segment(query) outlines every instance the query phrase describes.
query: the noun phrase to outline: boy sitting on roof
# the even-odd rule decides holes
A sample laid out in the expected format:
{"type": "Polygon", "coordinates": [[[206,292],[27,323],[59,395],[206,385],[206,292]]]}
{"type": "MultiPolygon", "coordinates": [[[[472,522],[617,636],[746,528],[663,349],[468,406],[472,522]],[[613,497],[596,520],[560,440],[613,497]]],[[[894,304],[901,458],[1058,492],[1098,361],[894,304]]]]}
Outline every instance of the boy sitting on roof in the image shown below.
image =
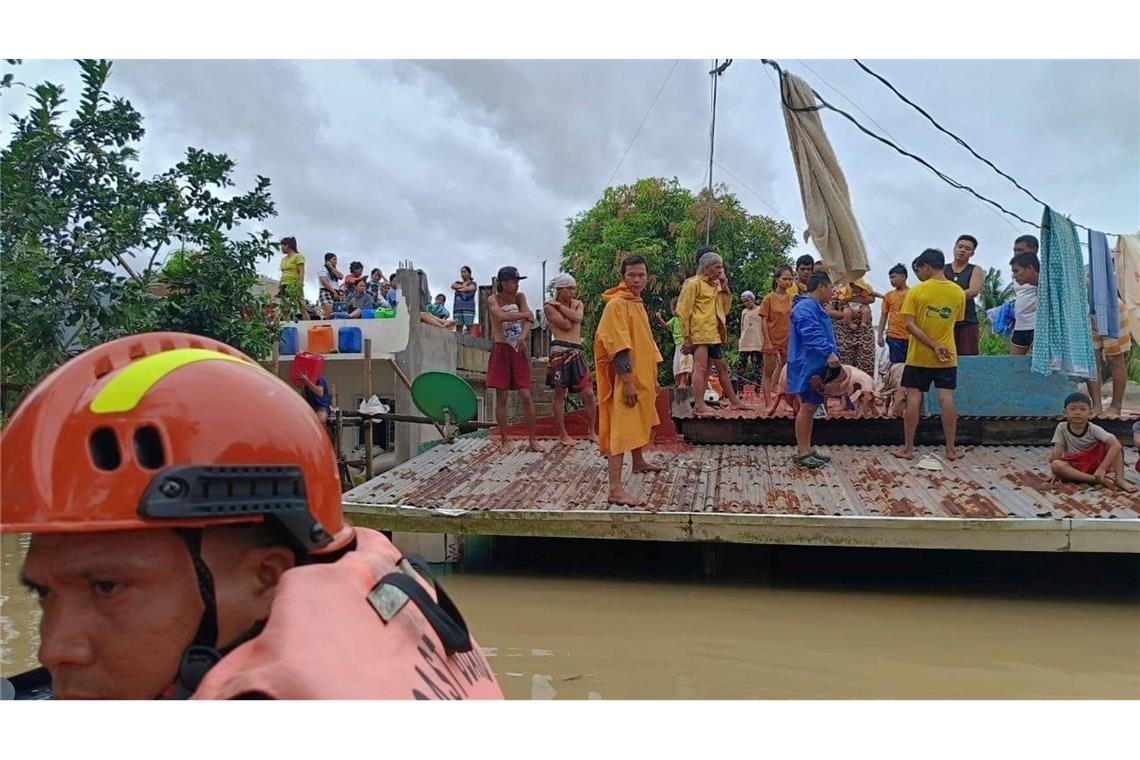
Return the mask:
{"type": "Polygon", "coordinates": [[[1092,399],[1083,393],[1075,392],[1066,397],[1064,404],[1065,421],[1058,425],[1053,437],[1054,448],[1051,455],[1050,468],[1055,480],[1115,487],[1129,493],[1135,493],[1140,489],[1127,481],[1124,471],[1123,447],[1116,436],[1089,421],[1092,410],[1092,399]],[[1112,475],[1107,474],[1110,467],[1113,471],[1112,475]]]}

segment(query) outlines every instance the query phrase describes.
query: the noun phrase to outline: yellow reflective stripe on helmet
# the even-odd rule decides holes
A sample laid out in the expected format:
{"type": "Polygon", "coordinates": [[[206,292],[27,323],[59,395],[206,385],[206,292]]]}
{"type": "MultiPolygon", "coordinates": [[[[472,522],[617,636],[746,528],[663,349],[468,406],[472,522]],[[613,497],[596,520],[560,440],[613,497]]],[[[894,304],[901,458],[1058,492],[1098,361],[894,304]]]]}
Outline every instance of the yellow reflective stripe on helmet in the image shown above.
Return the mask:
{"type": "Polygon", "coordinates": [[[161,352],[136,361],[119,371],[99,392],[90,405],[90,410],[95,414],[125,412],[134,409],[150,389],[165,376],[185,365],[206,360],[222,360],[260,368],[242,359],[209,349],[186,348],[161,352]]]}

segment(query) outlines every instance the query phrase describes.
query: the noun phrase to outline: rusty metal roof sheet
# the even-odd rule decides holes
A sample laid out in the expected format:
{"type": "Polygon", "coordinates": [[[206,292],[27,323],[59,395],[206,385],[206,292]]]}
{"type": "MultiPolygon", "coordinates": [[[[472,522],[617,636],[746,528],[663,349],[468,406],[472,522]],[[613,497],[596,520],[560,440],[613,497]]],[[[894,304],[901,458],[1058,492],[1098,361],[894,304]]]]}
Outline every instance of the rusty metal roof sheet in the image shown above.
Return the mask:
{"type": "MultiPolygon", "coordinates": [[[[629,475],[628,490],[647,499],[647,511],[787,515],[976,518],[1140,518],[1140,498],[1121,492],[1067,484],[1048,484],[1047,447],[980,446],[967,449],[965,458],[951,463],[937,456],[941,469],[933,472],[890,456],[891,446],[820,447],[835,459],[831,466],[812,471],[791,466],[792,446],[694,445],[678,443],[655,446],[656,457],[667,467],[661,473],[629,475]]],[[[526,452],[518,441],[505,451],[488,437],[472,437],[441,445],[344,494],[345,503],[461,510],[618,510],[606,503],[607,481],[606,464],[596,447],[584,442],[538,454],[526,452]]],[[[1129,473],[1134,455],[1128,453],[1129,473]]],[[[919,456],[930,450],[920,446],[919,456]]]]}

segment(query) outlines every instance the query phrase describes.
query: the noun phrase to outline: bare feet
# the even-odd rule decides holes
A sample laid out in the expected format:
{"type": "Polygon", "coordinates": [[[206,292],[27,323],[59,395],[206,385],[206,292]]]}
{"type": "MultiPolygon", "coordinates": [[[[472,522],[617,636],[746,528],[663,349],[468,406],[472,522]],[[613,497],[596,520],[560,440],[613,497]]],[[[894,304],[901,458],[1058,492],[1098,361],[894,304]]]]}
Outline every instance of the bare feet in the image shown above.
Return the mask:
{"type": "Polygon", "coordinates": [[[955,449],[946,449],[946,459],[949,461],[954,461],[965,457],[967,455],[963,452],[959,451],[955,449]]]}
{"type": "Polygon", "coordinates": [[[558,442],[563,445],[574,445],[575,441],[572,437],[565,433],[564,433],[559,437],[558,442]]]}
{"type": "Polygon", "coordinates": [[[663,470],[663,467],[645,459],[634,459],[632,466],[632,473],[659,472],[663,470]]]}
{"type": "Polygon", "coordinates": [[[698,417],[705,416],[712,416],[716,411],[703,402],[699,404],[694,404],[693,411],[693,415],[698,417]]]}
{"type": "Polygon", "coordinates": [[[545,453],[546,449],[542,446],[538,444],[538,442],[532,439],[529,442],[527,450],[533,453],[545,453]]]}
{"type": "Polygon", "coordinates": [[[1113,418],[1117,418],[1121,417],[1122,409],[1111,405],[1105,410],[1104,414],[1106,417],[1113,418]]]}
{"type": "Polygon", "coordinates": [[[589,434],[589,440],[594,443],[599,443],[599,438],[596,432],[591,431],[589,434]]]}
{"type": "Polygon", "coordinates": [[[750,409],[750,406],[742,401],[738,401],[730,405],[730,409],[741,411],[746,411],[750,409]]]}
{"type": "Polygon", "coordinates": [[[610,490],[608,499],[609,503],[630,506],[640,506],[644,505],[644,500],[633,496],[627,492],[624,488],[619,486],[618,488],[610,490]]]}
{"type": "Polygon", "coordinates": [[[899,459],[910,461],[913,460],[913,452],[905,449],[891,451],[891,455],[899,459]]]}

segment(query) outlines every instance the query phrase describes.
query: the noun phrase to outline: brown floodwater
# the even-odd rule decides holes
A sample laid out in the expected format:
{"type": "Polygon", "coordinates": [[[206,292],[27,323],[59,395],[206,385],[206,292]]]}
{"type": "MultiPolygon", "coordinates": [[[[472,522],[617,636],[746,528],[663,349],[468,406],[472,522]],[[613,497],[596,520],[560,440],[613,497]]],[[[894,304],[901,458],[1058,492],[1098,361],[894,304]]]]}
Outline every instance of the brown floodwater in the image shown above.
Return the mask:
{"type": "MultiPolygon", "coordinates": [[[[1140,698],[1140,600],[1136,557],[1068,556],[726,547],[713,556],[699,547],[500,539],[494,543],[493,555],[441,577],[488,656],[509,699],[944,698],[1140,698]]],[[[2,671],[6,676],[35,665],[37,605],[18,584],[17,571],[26,545],[16,536],[3,536],[2,671]]]]}

